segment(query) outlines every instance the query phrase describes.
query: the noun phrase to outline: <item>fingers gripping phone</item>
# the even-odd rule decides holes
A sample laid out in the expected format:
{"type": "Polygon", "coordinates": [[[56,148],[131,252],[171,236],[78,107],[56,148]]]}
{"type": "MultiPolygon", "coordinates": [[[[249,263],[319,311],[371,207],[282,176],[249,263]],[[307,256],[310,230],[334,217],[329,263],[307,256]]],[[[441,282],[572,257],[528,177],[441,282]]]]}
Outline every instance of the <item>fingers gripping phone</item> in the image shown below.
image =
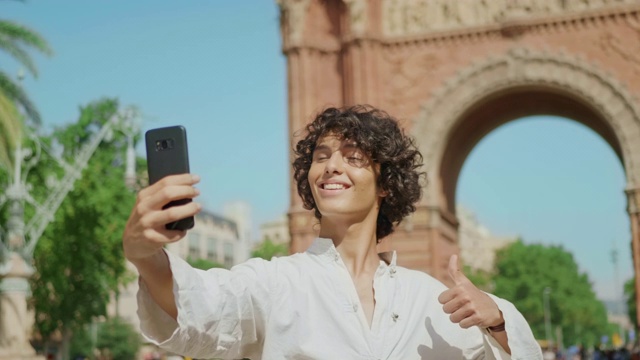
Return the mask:
{"type": "MultiPolygon", "coordinates": [[[[146,132],[145,136],[149,181],[150,185],[169,175],[189,173],[189,164],[187,143],[186,130],[183,126],[174,126],[170,127],[152,129],[146,132]]],[[[171,230],[187,230],[193,228],[194,224],[194,217],[189,217],[165,225],[166,229],[171,230]]],[[[170,202],[162,208],[164,209],[173,206],[186,204],[193,201],[189,198],[170,202]]]]}

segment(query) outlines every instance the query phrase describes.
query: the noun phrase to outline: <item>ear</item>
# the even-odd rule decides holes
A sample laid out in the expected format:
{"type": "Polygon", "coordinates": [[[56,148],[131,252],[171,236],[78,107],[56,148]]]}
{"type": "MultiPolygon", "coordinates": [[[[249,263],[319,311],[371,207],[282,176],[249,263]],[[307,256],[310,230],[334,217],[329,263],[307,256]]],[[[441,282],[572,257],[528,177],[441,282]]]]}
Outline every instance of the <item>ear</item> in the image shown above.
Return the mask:
{"type": "Polygon", "coordinates": [[[380,170],[381,165],[378,163],[374,163],[374,169],[377,181],[376,180],[377,185],[376,186],[378,190],[378,197],[383,198],[389,195],[389,191],[382,189],[382,188],[379,182],[380,178],[380,170]]]}

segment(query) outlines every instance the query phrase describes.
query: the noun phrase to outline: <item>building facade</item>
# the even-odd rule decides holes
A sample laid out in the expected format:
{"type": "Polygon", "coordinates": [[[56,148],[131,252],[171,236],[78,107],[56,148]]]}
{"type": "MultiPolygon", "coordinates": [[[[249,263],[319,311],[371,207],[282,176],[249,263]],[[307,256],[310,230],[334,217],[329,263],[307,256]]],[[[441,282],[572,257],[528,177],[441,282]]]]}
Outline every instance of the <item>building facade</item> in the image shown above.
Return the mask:
{"type": "Polygon", "coordinates": [[[458,204],[457,208],[458,212],[459,228],[459,236],[460,256],[463,264],[470,267],[471,270],[478,271],[490,272],[494,269],[496,253],[497,251],[515,241],[517,237],[499,237],[492,234],[489,229],[479,223],[475,214],[468,209],[458,204]]]}
{"type": "MultiPolygon", "coordinates": [[[[455,203],[458,180],[463,164],[476,145],[488,134],[503,124],[530,115],[555,115],[572,119],[594,130],[611,146],[625,168],[627,205],[631,228],[631,245],[636,273],[640,268],[640,108],[637,102],[640,90],[640,2],[633,0],[515,0],[511,1],[435,0],[277,0],[281,13],[282,50],[287,59],[289,131],[294,144],[304,132],[299,132],[322,108],[365,103],[382,108],[400,120],[403,127],[416,138],[426,166],[429,181],[416,212],[404,221],[404,225],[380,244],[380,250],[398,250],[398,264],[427,272],[448,284],[447,266],[449,257],[459,251],[459,221],[455,203]]],[[[292,252],[304,251],[316,236],[312,213],[304,209],[292,179],[289,211],[292,252]]],[[[640,276],[636,276],[636,289],[640,289],[640,276]]]]}
{"type": "Polygon", "coordinates": [[[289,244],[291,239],[289,231],[289,224],[287,215],[284,214],[278,218],[278,219],[264,223],[260,225],[260,236],[259,241],[262,242],[268,239],[277,244],[289,244]]]}

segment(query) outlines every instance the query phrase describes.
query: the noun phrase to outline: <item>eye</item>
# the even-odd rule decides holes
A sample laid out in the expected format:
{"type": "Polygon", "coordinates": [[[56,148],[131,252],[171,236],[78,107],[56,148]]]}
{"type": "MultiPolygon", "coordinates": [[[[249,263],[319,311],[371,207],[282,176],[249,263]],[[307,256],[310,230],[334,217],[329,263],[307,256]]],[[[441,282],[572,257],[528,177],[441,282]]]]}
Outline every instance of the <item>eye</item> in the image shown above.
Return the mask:
{"type": "Polygon", "coordinates": [[[360,149],[355,148],[351,148],[346,151],[344,151],[343,155],[345,160],[351,164],[361,165],[366,159],[365,155],[364,154],[360,149]]]}
{"type": "Polygon", "coordinates": [[[352,166],[357,167],[361,167],[365,166],[367,161],[365,157],[361,154],[355,154],[346,157],[346,162],[352,166]]]}

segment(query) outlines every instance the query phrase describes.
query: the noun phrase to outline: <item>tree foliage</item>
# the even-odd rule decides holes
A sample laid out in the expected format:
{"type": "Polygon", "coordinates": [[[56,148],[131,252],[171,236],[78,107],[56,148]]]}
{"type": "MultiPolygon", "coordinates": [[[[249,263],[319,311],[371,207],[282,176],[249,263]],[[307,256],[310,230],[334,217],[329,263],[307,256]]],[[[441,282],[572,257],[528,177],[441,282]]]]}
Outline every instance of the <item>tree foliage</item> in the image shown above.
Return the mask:
{"type": "MultiPolygon", "coordinates": [[[[37,51],[45,55],[51,55],[52,51],[45,39],[35,31],[20,24],[7,20],[0,20],[0,49],[16,61],[35,77],[39,76],[34,62],[29,51],[37,51]]],[[[0,69],[0,93],[14,103],[21,106],[24,110],[29,119],[33,120],[35,124],[39,124],[41,120],[39,112],[20,84],[16,83],[6,72],[0,69]]]]}
{"type": "MultiPolygon", "coordinates": [[[[57,330],[66,335],[70,329],[80,328],[94,318],[105,315],[110,295],[127,276],[121,241],[122,232],[130,210],[135,202],[135,194],[124,184],[125,135],[115,131],[113,138],[100,144],[74,188],[66,197],[38,243],[34,256],[37,272],[32,280],[33,298],[37,330],[46,339],[57,330]]],[[[118,103],[114,100],[102,100],[81,108],[80,118],[77,122],[56,130],[48,142],[58,144],[63,148],[62,156],[70,164],[80,150],[118,110],[118,103]]],[[[43,161],[31,176],[37,178],[30,183],[37,184],[31,192],[40,197],[48,191],[45,179],[56,170],[52,161],[43,161]]]]}
{"type": "Polygon", "coordinates": [[[273,257],[288,255],[289,250],[287,244],[279,244],[272,242],[270,238],[266,238],[266,239],[257,245],[251,253],[251,257],[256,257],[265,259],[269,261],[273,257]]]}
{"type": "Polygon", "coordinates": [[[71,359],[85,358],[92,358],[92,356],[95,344],[94,345],[90,330],[88,326],[84,326],[73,331],[73,336],[70,343],[69,349],[69,354],[71,359]]]}
{"type": "Polygon", "coordinates": [[[580,272],[572,255],[560,246],[547,246],[539,244],[525,244],[520,240],[497,252],[496,262],[495,294],[514,303],[528,321],[536,338],[545,339],[545,326],[543,292],[546,287],[550,288],[549,301],[550,318],[552,325],[552,336],[555,340],[556,327],[561,326],[564,344],[584,344],[589,346],[598,344],[601,336],[607,334],[609,329],[605,307],[603,303],[597,299],[587,275],[580,272]]]}
{"type": "Polygon", "coordinates": [[[12,173],[14,165],[13,155],[18,141],[22,138],[24,125],[21,117],[14,103],[1,92],[0,93],[0,168],[5,169],[8,173],[12,173]]]}
{"type": "Polygon", "coordinates": [[[196,259],[188,258],[187,261],[191,266],[198,269],[207,270],[211,268],[225,268],[225,266],[224,265],[217,262],[201,258],[196,259]]]}
{"type": "Polygon", "coordinates": [[[117,317],[109,319],[100,325],[98,333],[98,340],[96,346],[106,358],[114,360],[126,360],[135,359],[141,344],[141,340],[138,334],[130,324],[117,317]]]}
{"type": "Polygon", "coordinates": [[[628,315],[631,321],[634,325],[634,329],[638,329],[637,308],[636,302],[637,296],[635,285],[635,281],[636,279],[634,275],[634,277],[628,280],[624,285],[624,293],[626,297],[627,308],[628,310],[628,315]]]}

